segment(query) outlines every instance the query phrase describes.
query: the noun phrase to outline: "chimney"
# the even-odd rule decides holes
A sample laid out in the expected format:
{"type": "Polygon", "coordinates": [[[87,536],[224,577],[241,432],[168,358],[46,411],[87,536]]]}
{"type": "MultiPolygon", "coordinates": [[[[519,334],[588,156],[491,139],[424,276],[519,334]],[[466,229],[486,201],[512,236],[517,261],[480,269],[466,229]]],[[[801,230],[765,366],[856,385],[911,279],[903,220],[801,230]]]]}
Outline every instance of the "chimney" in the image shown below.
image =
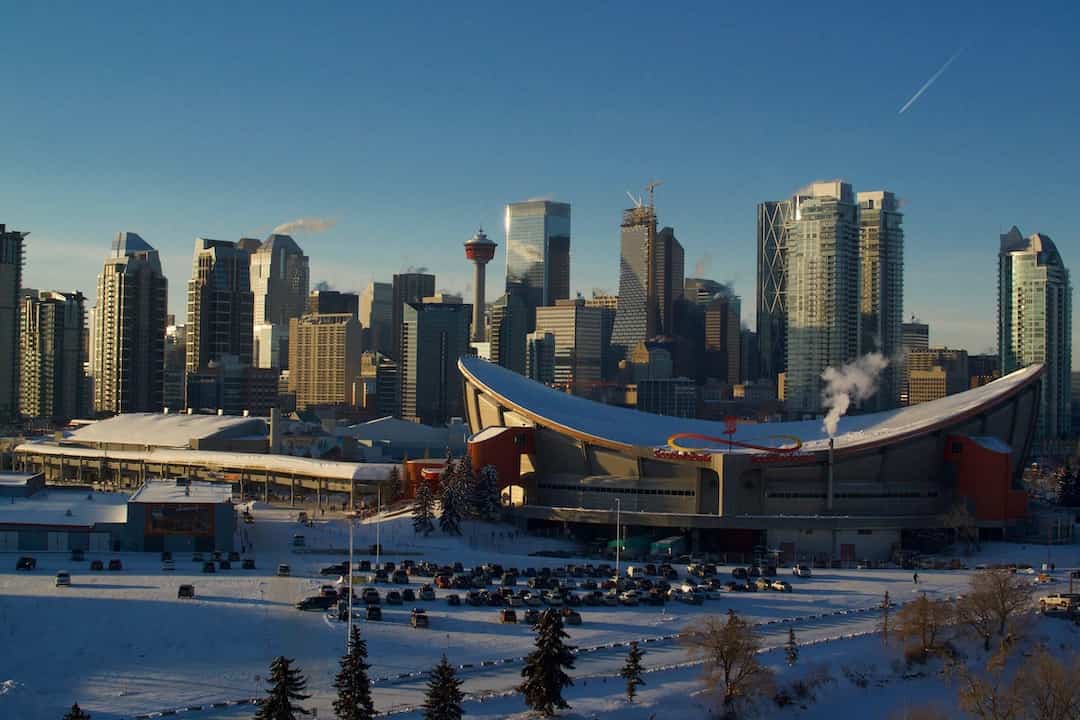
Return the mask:
{"type": "Polygon", "coordinates": [[[834,438],[830,437],[829,441],[828,458],[827,493],[827,510],[832,511],[834,504],[834,438]]]}

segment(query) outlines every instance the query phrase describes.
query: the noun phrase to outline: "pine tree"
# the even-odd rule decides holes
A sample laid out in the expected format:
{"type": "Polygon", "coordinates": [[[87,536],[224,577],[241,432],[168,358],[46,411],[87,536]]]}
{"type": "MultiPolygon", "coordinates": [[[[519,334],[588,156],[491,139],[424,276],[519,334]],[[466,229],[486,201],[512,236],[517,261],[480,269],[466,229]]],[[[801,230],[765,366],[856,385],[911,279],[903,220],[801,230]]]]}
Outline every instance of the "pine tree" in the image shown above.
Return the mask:
{"type": "Polygon", "coordinates": [[[456,474],[459,496],[461,500],[460,514],[464,517],[475,518],[479,517],[477,498],[478,479],[473,469],[470,457],[466,454],[457,463],[456,474]]]}
{"type": "Polygon", "coordinates": [[[82,710],[77,703],[74,703],[69,711],[63,716],[62,720],[91,720],[91,715],[82,710]]]}
{"type": "Polygon", "coordinates": [[[350,630],[350,639],[348,653],[340,659],[340,670],[335,679],[334,686],[338,694],[333,704],[335,715],[338,720],[370,720],[375,716],[368,670],[366,641],[361,638],[358,627],[354,624],[350,630]]]}
{"type": "Polygon", "coordinates": [[[644,652],[640,650],[637,642],[631,642],[629,652],[625,663],[619,675],[626,680],[626,693],[628,702],[633,702],[635,696],[637,692],[637,687],[646,684],[642,677],[642,669],[641,662],[644,652]]]}
{"type": "Polygon", "coordinates": [[[389,479],[389,483],[391,496],[390,501],[395,501],[403,495],[403,487],[399,470],[396,466],[391,469],[389,479]]]}
{"type": "Polygon", "coordinates": [[[414,532],[428,535],[434,528],[433,520],[434,516],[434,497],[429,483],[422,478],[418,485],[416,495],[412,507],[412,515],[414,532]]]}
{"type": "Polygon", "coordinates": [[[479,471],[477,482],[477,499],[478,515],[482,520],[493,521],[498,520],[501,509],[501,496],[499,485],[497,469],[492,465],[487,465],[479,471]]]}
{"type": "Polygon", "coordinates": [[[453,667],[449,664],[444,654],[440,662],[432,671],[423,707],[424,711],[424,720],[460,720],[464,714],[461,706],[463,695],[460,689],[462,681],[457,678],[453,667]]]}
{"type": "Polygon", "coordinates": [[[261,702],[254,720],[295,720],[299,716],[309,716],[311,712],[294,704],[294,702],[306,700],[311,696],[303,693],[307,684],[300,669],[292,666],[293,660],[279,656],[272,661],[270,668],[269,687],[266,698],[261,702]]]}
{"type": "Polygon", "coordinates": [[[440,501],[441,509],[439,523],[441,531],[447,534],[461,535],[460,526],[462,507],[462,500],[458,468],[458,464],[449,459],[447,467],[442,476],[440,487],[440,501]]]}
{"type": "Polygon", "coordinates": [[[564,644],[563,640],[569,637],[564,631],[562,618],[556,610],[548,609],[543,612],[537,625],[536,649],[527,656],[521,672],[524,682],[516,689],[523,694],[527,705],[545,717],[551,717],[556,710],[570,707],[562,696],[562,689],[574,683],[563,669],[574,669],[573,647],[564,644]]]}
{"type": "Polygon", "coordinates": [[[798,659],[799,651],[799,647],[797,643],[793,627],[789,627],[788,639],[784,647],[785,657],[788,666],[792,666],[795,665],[798,659]]]}

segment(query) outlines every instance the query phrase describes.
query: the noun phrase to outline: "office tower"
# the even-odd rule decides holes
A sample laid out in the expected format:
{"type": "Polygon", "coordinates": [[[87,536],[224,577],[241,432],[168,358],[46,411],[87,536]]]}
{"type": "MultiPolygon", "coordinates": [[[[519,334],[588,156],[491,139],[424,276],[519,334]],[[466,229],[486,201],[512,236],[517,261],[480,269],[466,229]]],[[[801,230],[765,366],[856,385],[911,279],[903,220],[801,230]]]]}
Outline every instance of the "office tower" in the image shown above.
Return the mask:
{"type": "Polygon", "coordinates": [[[494,303],[490,311],[490,361],[496,364],[522,374],[526,372],[526,340],[528,320],[528,309],[523,299],[515,294],[505,294],[494,303]]]}
{"type": "Polygon", "coordinates": [[[224,354],[196,372],[190,372],[185,374],[185,398],[187,408],[194,412],[211,413],[216,412],[227,415],[239,415],[245,413],[257,416],[268,416],[272,407],[279,407],[279,371],[271,368],[259,368],[242,364],[234,354],[224,354]]]}
{"type": "Polygon", "coordinates": [[[569,298],[571,206],[567,203],[538,200],[507,204],[505,212],[506,256],[506,289],[509,294],[514,288],[525,302],[529,312],[529,330],[533,330],[536,307],[553,305],[557,300],[569,298]]]}
{"type": "Polygon", "coordinates": [[[19,320],[21,283],[24,254],[23,238],[29,233],[8,230],[0,223],[0,424],[13,422],[17,419],[19,400],[19,367],[18,360],[20,324],[19,320]]]}
{"type": "Polygon", "coordinates": [[[860,300],[860,353],[878,352],[890,361],[878,378],[878,391],[863,405],[866,410],[886,410],[897,406],[900,398],[902,378],[902,339],[904,248],[902,222],[903,217],[896,196],[890,191],[858,192],[856,197],[859,210],[860,243],[859,250],[860,274],[859,284],[860,300]]]}
{"type": "Polygon", "coordinates": [[[786,342],[787,334],[787,279],[788,225],[794,214],[794,200],[789,200],[761,202],[757,207],[756,235],[757,239],[757,270],[756,274],[757,330],[760,359],[760,375],[775,383],[779,374],[785,371],[787,360],[786,342]]]}
{"type": "Polygon", "coordinates": [[[717,294],[730,294],[730,290],[726,285],[710,279],[702,278],[686,278],[684,282],[684,290],[683,295],[686,300],[691,303],[704,306],[708,304],[717,294]]]}
{"type": "Polygon", "coordinates": [[[942,347],[931,347],[923,349],[913,349],[906,355],[906,367],[910,384],[908,403],[912,405],[965,391],[970,389],[970,378],[969,357],[965,350],[942,347]]]}
{"type": "Polygon", "coordinates": [[[760,358],[757,333],[744,327],[740,331],[740,382],[751,382],[762,377],[759,364],[760,358]]]}
{"type": "Polygon", "coordinates": [[[1004,375],[1036,362],[1045,365],[1037,433],[1038,439],[1054,439],[1068,436],[1071,429],[1070,394],[1071,372],[1071,290],[1069,273],[1056,246],[1048,236],[1037,233],[1025,239],[1016,226],[1001,236],[998,279],[998,340],[1001,371],[1004,375]]]}
{"type": "Polygon", "coordinates": [[[472,342],[485,342],[485,311],[486,301],[485,292],[486,264],[493,258],[497,244],[489,239],[480,227],[475,235],[464,243],[466,256],[474,265],[474,295],[472,325],[472,342]]]}
{"type": "Polygon", "coordinates": [[[459,358],[469,352],[470,323],[472,310],[470,304],[437,302],[429,301],[408,303],[404,309],[401,344],[402,352],[399,373],[401,392],[401,416],[412,421],[430,425],[443,425],[451,418],[463,416],[462,379],[457,366],[459,358]]]}
{"type": "Polygon", "coordinates": [[[919,322],[913,315],[910,322],[901,324],[901,356],[903,363],[900,387],[900,405],[909,405],[909,383],[907,355],[914,350],[926,350],[929,346],[929,325],[919,322]]]}
{"type": "Polygon", "coordinates": [[[1073,371],[1071,377],[1071,393],[1072,415],[1072,428],[1080,428],[1080,372],[1073,371]]]}
{"type": "Polygon", "coordinates": [[[376,411],[384,416],[395,416],[400,414],[400,383],[398,367],[397,363],[387,356],[380,356],[376,368],[376,411]]]}
{"type": "Polygon", "coordinates": [[[549,385],[555,383],[555,337],[552,333],[544,331],[535,331],[526,335],[526,364],[525,375],[531,379],[549,385]]]}
{"type": "Polygon", "coordinates": [[[329,290],[316,290],[310,292],[307,301],[306,314],[350,314],[359,320],[359,312],[360,302],[358,294],[329,290]]]}
{"type": "Polygon", "coordinates": [[[536,315],[536,333],[549,332],[555,337],[554,371],[554,385],[576,394],[587,394],[601,382],[601,309],[587,307],[582,299],[564,299],[556,302],[556,306],[538,308],[536,315]]]}
{"type": "Polygon", "coordinates": [[[353,387],[361,372],[362,341],[360,324],[352,313],[334,314],[306,314],[290,321],[290,338],[289,391],[295,394],[297,410],[313,406],[354,405],[353,387]]]}
{"type": "Polygon", "coordinates": [[[696,417],[697,401],[697,387],[693,380],[683,377],[677,378],[652,378],[639,381],[636,388],[637,397],[636,408],[641,411],[661,415],[688,418],[696,417]]]}
{"type": "Polygon", "coordinates": [[[859,253],[860,233],[857,208],[851,186],[840,181],[818,181],[800,190],[793,202],[794,214],[787,224],[787,317],[785,389],[788,411],[798,414],[816,414],[822,411],[822,374],[827,367],[840,367],[860,355],[859,253]]]}
{"type": "Polygon", "coordinates": [[[187,311],[187,372],[196,372],[227,354],[236,356],[240,365],[250,366],[252,362],[253,340],[253,310],[254,300],[250,282],[250,253],[231,241],[196,238],[192,274],[188,284],[187,311]]]}
{"type": "Polygon", "coordinates": [[[359,320],[365,332],[365,346],[384,355],[389,355],[392,346],[393,298],[393,285],[389,283],[373,282],[367,285],[361,294],[359,304],[359,320]]]}
{"type": "Polygon", "coordinates": [[[671,228],[666,227],[658,232],[655,211],[650,199],[650,205],[638,205],[624,212],[621,227],[620,256],[620,283],[618,305],[612,335],[614,351],[620,359],[640,342],[657,336],[674,334],[673,320],[675,312],[675,302],[682,297],[684,284],[684,253],[671,228]]]}
{"type": "Polygon", "coordinates": [[[674,371],[674,360],[671,352],[657,343],[642,341],[631,351],[628,357],[628,363],[632,383],[638,383],[646,379],[664,379],[673,377],[674,371]]]}
{"type": "Polygon", "coordinates": [[[254,327],[253,340],[253,363],[256,367],[271,368],[286,368],[289,320],[304,314],[308,295],[309,275],[308,258],[290,235],[272,234],[261,244],[256,241],[241,246],[254,247],[250,260],[250,279],[253,296],[254,327]]]}
{"type": "Polygon", "coordinates": [[[23,297],[20,316],[21,329],[20,336],[20,411],[23,417],[63,423],[85,414],[88,408],[87,383],[83,367],[85,315],[85,300],[83,294],[44,291],[23,297]]]}
{"type": "Polygon", "coordinates": [[[741,376],[742,339],[741,330],[741,299],[729,293],[722,292],[715,294],[705,307],[704,322],[705,377],[715,379],[731,385],[740,382],[741,376]]]}
{"type": "Polygon", "coordinates": [[[158,252],[136,233],[121,232],[116,235],[99,276],[93,330],[94,350],[92,359],[94,410],[99,413],[159,412],[163,407],[164,355],[167,308],[167,279],[163,276],[158,252]]]}
{"type": "Polygon", "coordinates": [[[185,388],[186,364],[186,325],[169,324],[166,328],[164,350],[163,389],[163,406],[173,413],[186,408],[185,388]]]}
{"type": "MultiPolygon", "coordinates": [[[[969,380],[971,388],[981,387],[996,379],[1001,377],[1000,366],[1000,357],[996,354],[969,355],[969,380]]],[[[1077,388],[1075,381],[1073,385],[1074,392],[1077,388]]]]}
{"type": "Polygon", "coordinates": [[[424,298],[433,296],[435,292],[435,275],[422,273],[410,272],[393,275],[391,307],[391,346],[389,356],[400,363],[401,357],[402,327],[406,305],[410,303],[421,303],[424,298]]]}
{"type": "Polygon", "coordinates": [[[618,358],[612,348],[612,336],[618,304],[618,295],[604,294],[594,290],[591,297],[585,300],[586,307],[597,308],[601,314],[601,372],[602,380],[609,380],[614,378],[617,373],[618,358]]]}

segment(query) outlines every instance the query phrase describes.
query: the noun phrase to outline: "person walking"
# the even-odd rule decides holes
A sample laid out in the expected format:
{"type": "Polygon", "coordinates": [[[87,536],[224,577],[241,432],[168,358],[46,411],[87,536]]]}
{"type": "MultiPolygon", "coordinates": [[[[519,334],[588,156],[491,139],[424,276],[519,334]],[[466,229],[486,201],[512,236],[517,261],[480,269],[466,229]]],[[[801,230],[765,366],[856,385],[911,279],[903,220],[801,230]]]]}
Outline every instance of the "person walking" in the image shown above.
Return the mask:
{"type": "Polygon", "coordinates": [[[913,582],[914,584],[918,584],[918,573],[916,572],[914,573],[913,574],[913,582]]]}

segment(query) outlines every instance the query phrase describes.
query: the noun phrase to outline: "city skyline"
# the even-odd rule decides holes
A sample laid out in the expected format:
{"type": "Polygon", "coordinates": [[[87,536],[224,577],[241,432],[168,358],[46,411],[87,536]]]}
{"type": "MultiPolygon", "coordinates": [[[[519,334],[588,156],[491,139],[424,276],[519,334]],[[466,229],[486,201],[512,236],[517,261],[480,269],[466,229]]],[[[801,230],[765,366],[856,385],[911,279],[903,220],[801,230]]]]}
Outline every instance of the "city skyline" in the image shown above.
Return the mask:
{"type": "MultiPolygon", "coordinates": [[[[961,6],[935,11],[935,24],[908,10],[866,8],[846,14],[827,53],[796,31],[804,9],[792,9],[781,54],[751,52],[767,21],[750,8],[721,23],[693,23],[684,17],[661,16],[647,28],[635,27],[623,11],[578,18],[542,65],[492,32],[482,39],[507,56],[498,68],[458,54],[435,70],[427,60],[447,55],[434,8],[430,26],[409,24],[391,9],[368,22],[390,30],[349,46],[315,41],[334,19],[311,12],[306,32],[294,38],[289,18],[272,8],[252,19],[226,9],[211,23],[194,23],[181,13],[160,26],[129,16],[129,42],[114,48],[95,41],[117,21],[107,13],[74,10],[56,21],[49,37],[17,38],[8,75],[0,75],[0,86],[34,111],[5,120],[21,142],[7,148],[11,171],[0,183],[6,224],[33,233],[27,243],[26,286],[91,293],[86,260],[98,261],[100,245],[118,231],[136,231],[161,251],[166,276],[182,279],[193,237],[265,237],[277,224],[308,217],[291,232],[311,258],[311,280],[352,291],[412,266],[439,268],[439,286],[468,296],[470,268],[460,258],[460,245],[478,226],[499,227],[504,204],[542,195],[574,205],[572,292],[617,288],[618,223],[627,191],[637,193],[651,176],[667,181],[657,194],[657,210],[685,244],[687,272],[731,283],[743,298],[743,321],[753,328],[755,204],[769,197],[783,197],[813,178],[841,177],[856,187],[889,187],[904,205],[907,265],[906,310],[933,321],[938,340],[977,352],[993,346],[996,237],[1014,223],[1059,238],[1067,260],[1076,225],[1068,210],[1077,183],[1066,171],[1077,151],[1065,121],[1078,99],[1061,97],[1060,113],[1031,113],[1043,89],[1068,83],[1078,52],[1065,34],[1071,7],[1041,17],[1000,8],[973,13],[961,6]],[[603,110],[626,78],[630,43],[612,40],[645,33],[678,41],[703,60],[692,68],[667,58],[643,73],[656,98],[644,108],[603,110]],[[842,63],[855,80],[825,94],[791,83],[782,98],[761,97],[754,88],[787,74],[795,56],[808,73],[842,63]],[[395,29],[419,32],[426,42],[379,75],[370,66],[395,29]],[[888,82],[857,82],[883,69],[860,67],[862,28],[877,27],[883,12],[889,20],[876,48],[888,82]],[[145,119],[121,132],[101,123],[99,110],[138,96],[145,119]],[[242,54],[286,32],[290,40],[272,75],[242,54]],[[971,46],[902,116],[895,111],[955,50],[958,32],[971,46]],[[204,58],[173,59],[174,30],[209,47],[204,58]],[[529,115],[560,91],[566,94],[565,115],[540,122],[529,115]],[[1039,43],[1038,55],[1004,58],[996,49],[1007,41],[1039,43]],[[149,104],[145,100],[160,76],[170,79],[176,96],[149,104]],[[89,44],[105,76],[89,78],[77,67],[89,44]],[[901,51],[911,34],[942,51],[917,57],[901,51]],[[177,102],[212,108],[195,123],[180,123],[177,102]],[[605,61],[579,47],[586,36],[615,54],[605,61]],[[324,100],[348,88],[347,97],[331,114],[318,112],[324,100]],[[250,107],[275,104],[250,133],[250,107]],[[434,124],[424,111],[430,99],[446,103],[434,124]],[[288,101],[275,99],[274,88],[300,88],[288,101]],[[83,143],[72,118],[77,116],[95,142],[83,143]],[[462,166],[482,170],[460,182],[462,166]],[[873,138],[875,153],[868,157],[860,145],[873,138]],[[453,97],[439,84],[456,77],[453,97]],[[562,75],[581,82],[555,89],[562,75]],[[324,81],[312,80],[328,66],[335,68],[324,81]],[[389,107],[387,96],[414,99],[389,107]],[[676,110],[664,124],[658,108],[676,110]],[[1005,164],[1014,182],[1001,182],[1005,164]],[[102,91],[89,96],[80,82],[102,91]],[[387,241],[400,252],[380,252],[387,241]]],[[[506,250],[500,247],[492,266],[487,300],[495,299],[506,250]]],[[[170,287],[170,310],[182,317],[182,283],[170,287]]],[[[14,10],[12,26],[34,21],[37,9],[14,10]]],[[[491,29],[514,23],[517,9],[493,16],[491,29]]],[[[458,22],[454,46],[478,32],[458,22]]]]}

